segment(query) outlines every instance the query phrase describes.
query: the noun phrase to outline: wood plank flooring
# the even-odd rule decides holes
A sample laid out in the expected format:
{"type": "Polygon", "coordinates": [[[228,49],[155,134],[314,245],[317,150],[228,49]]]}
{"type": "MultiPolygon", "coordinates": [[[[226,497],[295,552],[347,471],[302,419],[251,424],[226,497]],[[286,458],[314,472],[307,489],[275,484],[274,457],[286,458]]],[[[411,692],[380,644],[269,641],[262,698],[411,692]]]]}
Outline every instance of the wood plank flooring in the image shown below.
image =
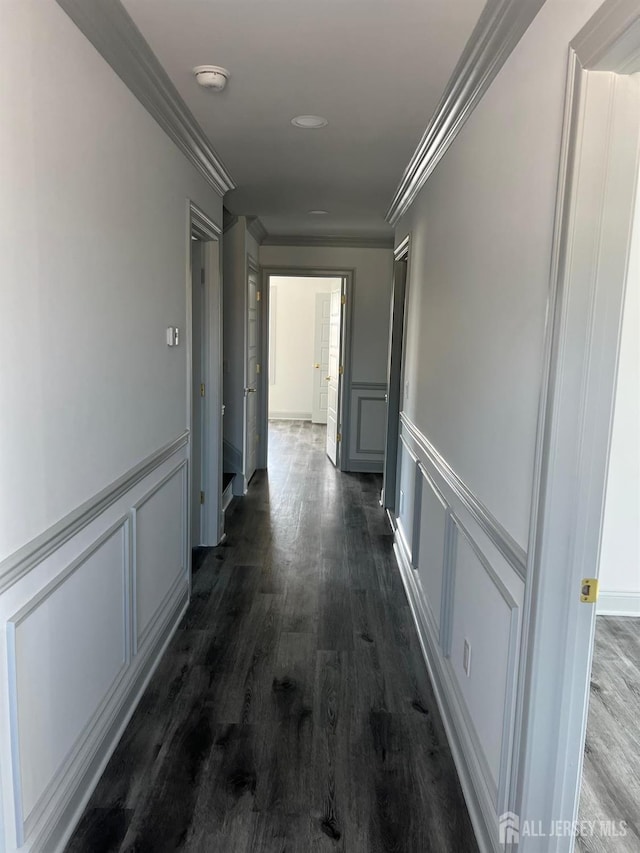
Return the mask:
{"type": "Polygon", "coordinates": [[[247,496],[236,505],[227,525],[227,543],[207,553],[194,574],[191,604],[102,777],[67,848],[67,853],[196,851],[200,853],[286,853],[378,853],[472,853],[477,847],[393,555],[391,533],[377,502],[381,484],[379,476],[337,473],[324,454],[324,429],[299,422],[270,424],[270,471],[256,473],[247,496]]]}
{"type": "Polygon", "coordinates": [[[603,837],[599,834],[579,838],[577,848],[586,853],[638,853],[640,849],[640,620],[631,618],[597,617],[582,787],[579,816],[583,821],[627,821],[626,837],[603,837]]]}

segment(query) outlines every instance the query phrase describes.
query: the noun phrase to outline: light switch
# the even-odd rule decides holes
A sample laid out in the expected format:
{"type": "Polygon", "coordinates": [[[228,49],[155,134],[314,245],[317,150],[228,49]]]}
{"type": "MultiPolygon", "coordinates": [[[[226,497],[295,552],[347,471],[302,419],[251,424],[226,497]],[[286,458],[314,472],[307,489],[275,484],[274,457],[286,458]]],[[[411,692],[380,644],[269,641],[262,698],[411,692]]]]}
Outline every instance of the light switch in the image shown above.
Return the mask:
{"type": "Polygon", "coordinates": [[[176,327],[168,327],[166,331],[166,341],[167,345],[171,347],[179,345],[179,329],[176,327]]]}

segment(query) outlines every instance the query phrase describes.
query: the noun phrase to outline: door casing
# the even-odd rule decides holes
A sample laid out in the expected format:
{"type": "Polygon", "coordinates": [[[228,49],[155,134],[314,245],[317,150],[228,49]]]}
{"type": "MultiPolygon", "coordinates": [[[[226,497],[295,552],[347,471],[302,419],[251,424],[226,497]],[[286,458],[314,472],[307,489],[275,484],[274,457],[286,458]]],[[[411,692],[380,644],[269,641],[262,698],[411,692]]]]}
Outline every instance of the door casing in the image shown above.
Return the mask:
{"type": "MultiPolygon", "coordinates": [[[[353,268],[281,266],[275,267],[266,266],[261,268],[262,280],[262,302],[260,348],[261,363],[267,366],[269,350],[269,297],[271,276],[339,278],[343,279],[343,291],[346,299],[342,314],[341,355],[344,371],[341,384],[339,405],[341,414],[340,419],[340,428],[343,438],[339,461],[339,469],[344,470],[348,456],[349,416],[349,396],[351,385],[352,320],[353,316],[352,307],[355,278],[355,272],[353,268]]],[[[263,369],[259,378],[260,389],[258,415],[259,423],[258,468],[266,468],[268,457],[268,396],[269,390],[268,369],[263,369]]]]}
{"type": "MultiPolygon", "coordinates": [[[[584,749],[595,622],[595,604],[581,604],[579,597],[582,577],[597,577],[615,384],[640,148],[640,76],[629,76],[640,69],[640,10],[636,0],[607,0],[570,45],[567,89],[550,286],[544,369],[539,412],[527,570],[510,804],[522,820],[571,822],[577,819],[584,749]]],[[[547,853],[570,853],[574,847],[573,835],[545,838],[547,853]]],[[[518,853],[536,853],[539,837],[521,836],[518,853]]]]}
{"type": "MultiPolygon", "coordinates": [[[[205,386],[203,402],[202,458],[202,490],[205,495],[205,503],[194,507],[191,495],[191,478],[188,491],[188,528],[190,532],[192,512],[201,512],[201,542],[191,544],[216,545],[224,538],[224,515],[222,509],[222,262],[221,241],[222,229],[192,201],[187,201],[187,244],[186,299],[187,316],[185,341],[187,371],[186,420],[191,437],[193,432],[193,335],[191,251],[192,235],[200,239],[205,273],[202,296],[204,320],[203,325],[202,380],[205,386]]],[[[192,460],[191,439],[189,449],[190,479],[192,460]]]]}

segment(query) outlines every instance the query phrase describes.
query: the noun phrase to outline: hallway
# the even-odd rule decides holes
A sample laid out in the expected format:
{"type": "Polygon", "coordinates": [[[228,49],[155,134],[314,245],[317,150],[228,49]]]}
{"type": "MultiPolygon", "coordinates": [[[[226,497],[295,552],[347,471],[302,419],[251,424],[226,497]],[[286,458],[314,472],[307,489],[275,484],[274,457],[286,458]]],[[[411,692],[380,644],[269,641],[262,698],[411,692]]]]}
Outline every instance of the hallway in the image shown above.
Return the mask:
{"type": "Polygon", "coordinates": [[[237,505],[229,520],[225,545],[210,550],[194,574],[190,606],[158,667],[67,848],[67,853],[105,853],[109,851],[225,851],[343,851],[347,853],[476,851],[474,837],[393,554],[391,533],[379,504],[380,476],[337,473],[324,454],[324,429],[299,422],[270,423],[270,468],[256,473],[247,496],[237,505]]]}

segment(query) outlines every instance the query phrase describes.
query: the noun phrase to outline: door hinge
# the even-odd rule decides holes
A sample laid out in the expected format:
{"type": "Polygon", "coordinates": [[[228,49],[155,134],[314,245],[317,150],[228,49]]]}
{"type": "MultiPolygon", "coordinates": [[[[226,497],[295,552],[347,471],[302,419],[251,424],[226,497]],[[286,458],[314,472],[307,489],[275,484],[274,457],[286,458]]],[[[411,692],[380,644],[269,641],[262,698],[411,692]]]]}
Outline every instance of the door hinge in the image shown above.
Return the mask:
{"type": "Polygon", "coordinates": [[[258,374],[258,376],[261,372],[261,367],[259,363],[256,363],[256,374],[258,374]]]}
{"type": "Polygon", "coordinates": [[[341,297],[341,303],[342,305],[346,305],[347,300],[346,295],[343,294],[341,297]]]}
{"type": "Polygon", "coordinates": [[[201,383],[200,386],[200,395],[201,397],[205,397],[206,390],[205,387],[205,383],[201,383]]]}
{"type": "Polygon", "coordinates": [[[256,293],[256,301],[259,302],[261,301],[261,291],[258,290],[256,293]]]}
{"type": "Polygon", "coordinates": [[[581,580],[581,589],[580,600],[584,603],[595,603],[598,599],[599,583],[598,579],[590,578],[586,578],[581,580]]]}
{"type": "Polygon", "coordinates": [[[342,436],[340,432],[338,432],[336,437],[336,441],[339,442],[341,442],[342,438],[342,436]]]}
{"type": "Polygon", "coordinates": [[[339,368],[339,375],[344,375],[344,366],[341,365],[339,368]]]}
{"type": "Polygon", "coordinates": [[[204,504],[205,502],[205,493],[206,492],[202,491],[200,493],[200,504],[204,504]]]}

